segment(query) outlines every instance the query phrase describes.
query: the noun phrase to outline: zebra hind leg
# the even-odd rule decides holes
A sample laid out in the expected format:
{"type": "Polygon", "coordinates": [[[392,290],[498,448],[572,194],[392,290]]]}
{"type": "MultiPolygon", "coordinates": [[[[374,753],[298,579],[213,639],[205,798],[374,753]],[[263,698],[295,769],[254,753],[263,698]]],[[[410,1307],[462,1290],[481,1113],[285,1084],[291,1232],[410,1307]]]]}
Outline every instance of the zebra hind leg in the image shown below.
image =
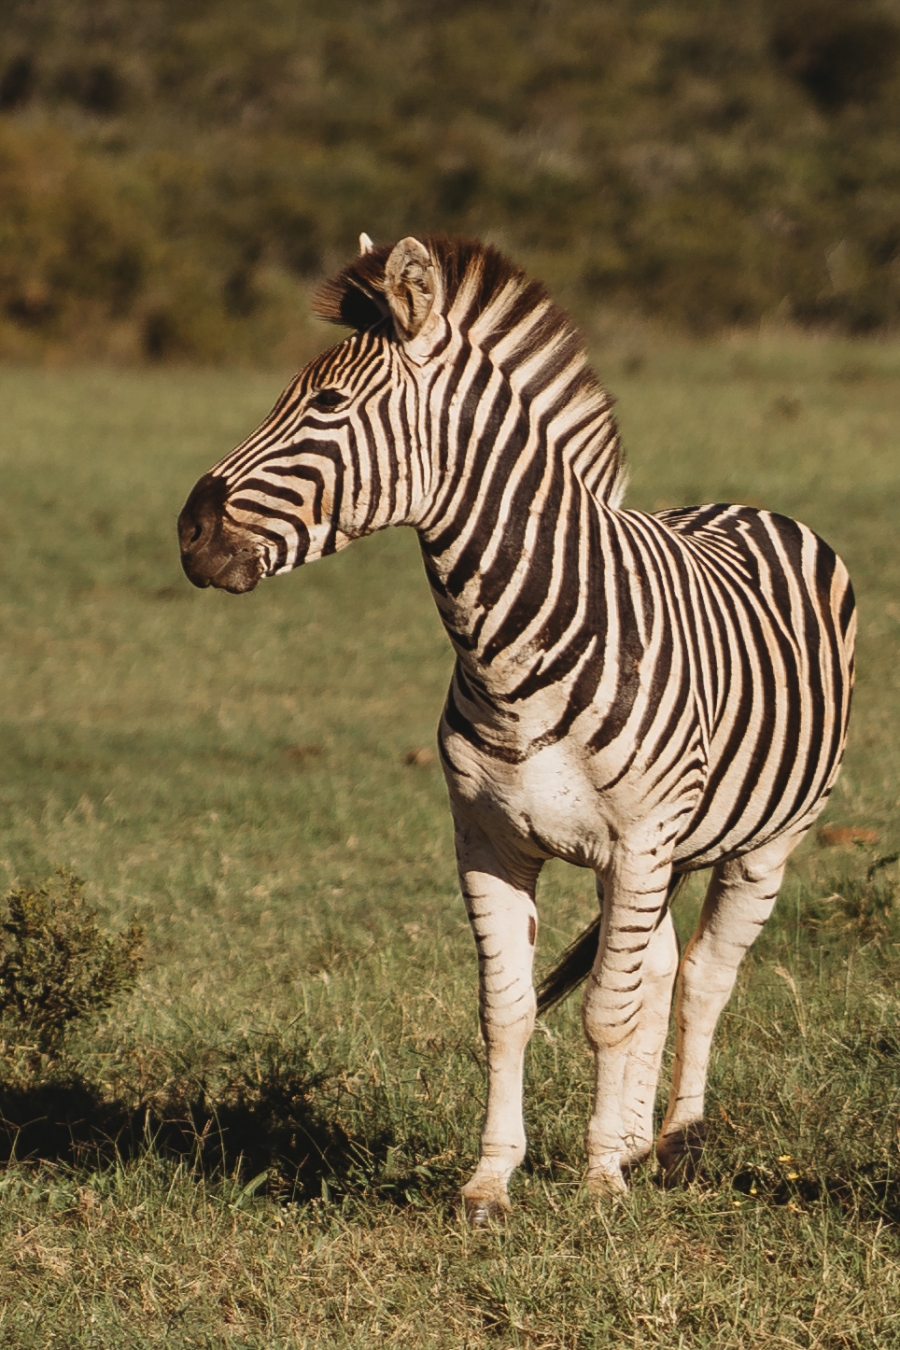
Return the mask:
{"type": "Polygon", "coordinates": [[[621,1160],[624,1168],[634,1167],[651,1155],[654,1138],[654,1110],[661,1063],[670,1020],[673,987],[678,966],[678,944],[671,916],[668,909],[654,932],[644,955],[642,971],[642,1008],[625,1067],[622,1097],[622,1120],[625,1149],[621,1160]]]}
{"type": "Polygon", "coordinates": [[[676,1048],[668,1109],[657,1141],[657,1153],[666,1182],[690,1179],[696,1174],[703,1148],[705,1088],[713,1035],[720,1015],[732,992],[740,963],[773,909],[787,858],[805,831],[800,831],[714,868],[697,930],[688,945],[679,972],[676,999],[676,1048]]]}

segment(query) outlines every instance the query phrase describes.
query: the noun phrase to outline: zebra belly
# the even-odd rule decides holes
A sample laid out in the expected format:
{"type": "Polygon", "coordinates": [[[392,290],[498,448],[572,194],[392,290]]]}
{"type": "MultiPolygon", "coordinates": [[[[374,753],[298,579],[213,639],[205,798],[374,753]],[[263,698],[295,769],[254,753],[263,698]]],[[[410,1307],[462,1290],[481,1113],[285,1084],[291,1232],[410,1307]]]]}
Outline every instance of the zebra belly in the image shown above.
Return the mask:
{"type": "Polygon", "coordinates": [[[729,818],[728,803],[722,803],[720,811],[715,796],[710,801],[710,815],[703,812],[680,840],[675,851],[674,862],[681,871],[696,871],[741,856],[766,845],[781,835],[808,828],[824,808],[828,795],[827,790],[813,802],[807,802],[793,811],[786,808],[784,803],[779,803],[779,809],[771,811],[763,808],[760,802],[748,801],[730,829],[723,829],[722,820],[729,818]]]}
{"type": "Polygon", "coordinates": [[[692,871],[750,852],[785,834],[809,827],[823,809],[838,772],[845,735],[839,698],[791,695],[787,679],[779,681],[769,706],[762,705],[753,721],[743,722],[736,711],[728,710],[723,725],[741,727],[742,735],[737,754],[728,748],[726,736],[714,737],[710,747],[707,785],[687,829],[681,834],[674,861],[692,871]]]}

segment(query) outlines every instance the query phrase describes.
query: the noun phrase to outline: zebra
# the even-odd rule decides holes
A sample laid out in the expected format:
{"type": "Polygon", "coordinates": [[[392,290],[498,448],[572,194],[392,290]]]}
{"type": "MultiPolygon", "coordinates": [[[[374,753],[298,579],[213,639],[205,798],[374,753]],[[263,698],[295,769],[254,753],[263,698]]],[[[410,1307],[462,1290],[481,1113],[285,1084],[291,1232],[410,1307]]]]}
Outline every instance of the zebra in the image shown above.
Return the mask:
{"type": "Polygon", "coordinates": [[[353,331],[299,372],[260,427],[196,483],[178,520],[183,567],[193,584],[246,593],[260,580],[335,553],[359,537],[396,524],[416,529],[432,594],[457,658],[437,737],[451,804],[461,889],[478,952],[480,1021],[487,1059],[487,1102],[477,1167],[463,1189],[465,1213],[474,1226],[506,1215],[509,1178],[525,1156],[522,1064],[537,1015],[588,975],[582,1017],[594,1064],[593,1103],[585,1137],[587,1189],[599,1198],[625,1190],[632,1167],[653,1157],[655,1097],[675,986],[676,1039],[670,1099],[655,1145],[664,1180],[693,1175],[702,1149],[705,1084],[714,1029],[734,985],[739,963],[773,908],[788,857],[819,814],[835,782],[845,743],[853,675],[855,604],[847,569],[827,544],[793,519],[744,505],[712,504],[650,514],[622,508],[626,469],[611,401],[589,366],[582,338],[544,288],[489,245],[434,236],[378,247],[362,235],[360,255],[317,293],[317,314],[353,331]],[[551,857],[593,870],[601,911],[536,994],[532,979],[538,875],[551,857]],[[681,959],[669,904],[683,876],[712,868],[700,921],[681,959]]]}

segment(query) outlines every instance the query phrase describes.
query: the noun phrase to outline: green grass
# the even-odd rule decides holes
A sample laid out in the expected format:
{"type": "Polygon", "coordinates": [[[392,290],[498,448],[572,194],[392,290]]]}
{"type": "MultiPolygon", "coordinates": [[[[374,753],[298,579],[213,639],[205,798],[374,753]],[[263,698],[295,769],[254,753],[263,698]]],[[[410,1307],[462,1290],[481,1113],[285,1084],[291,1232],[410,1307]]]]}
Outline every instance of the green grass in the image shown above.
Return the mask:
{"type": "MultiPolygon", "coordinates": [[[[900,457],[900,348],[772,341],[599,353],[598,366],[618,400],[632,467],[632,506],[738,498],[801,516],[841,550],[855,578],[861,610],[860,671],[850,754],[827,819],[878,830],[878,844],[837,849],[809,840],[793,863],[774,917],[748,960],[719,1032],[710,1093],[711,1135],[704,1182],[666,1193],[641,1174],[628,1197],[597,1212],[579,1184],[590,1066],[575,999],[536,1033],[528,1064],[529,1163],[513,1183],[514,1214],[506,1229],[470,1235],[459,1222],[456,1195],[476,1155],[483,1088],[473,948],[456,890],[449,813],[437,764],[406,764],[407,750],[431,746],[451,662],[410,534],[393,531],[243,598],[192,590],[179,571],[173,521],[194,479],[262,418],[282,380],[250,374],[0,372],[3,430],[0,858],[14,884],[70,866],[110,928],[137,919],[147,930],[147,961],[133,998],[71,1040],[67,1058],[36,1085],[5,1059],[0,1142],[13,1160],[0,1175],[0,1345],[12,1347],[414,1346],[481,1347],[859,1347],[900,1345],[900,1018],[900,925],[891,906],[897,866],[864,881],[868,865],[899,847],[900,457]]],[[[588,877],[554,863],[541,881],[539,962],[548,964],[593,912],[588,877]]],[[[678,919],[686,933],[701,890],[692,882],[678,919]]]]}

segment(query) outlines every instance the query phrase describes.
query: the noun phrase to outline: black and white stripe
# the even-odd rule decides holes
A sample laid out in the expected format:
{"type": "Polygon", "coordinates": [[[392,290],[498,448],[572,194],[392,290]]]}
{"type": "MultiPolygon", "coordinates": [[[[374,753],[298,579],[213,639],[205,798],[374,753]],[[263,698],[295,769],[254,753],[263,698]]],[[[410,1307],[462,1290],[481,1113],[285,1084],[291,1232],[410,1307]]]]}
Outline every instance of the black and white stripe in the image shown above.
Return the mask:
{"type": "Polygon", "coordinates": [[[577,332],[543,290],[489,247],[434,239],[369,250],[323,289],[319,312],[356,330],[300,373],[261,428],[199,481],[181,517],[183,560],[191,580],[239,591],[389,525],[408,524],[418,531],[428,579],[457,658],[439,735],[456,824],[462,885],[480,953],[482,1022],[489,1054],[489,1098],[481,1161],[464,1194],[475,1221],[505,1207],[507,1176],[524,1153],[520,1065],[536,1009],[531,981],[535,886],[542,862],[553,855],[595,870],[603,908],[547,994],[549,1003],[592,966],[584,1022],[596,1056],[598,1089],[588,1134],[589,1181],[601,1190],[623,1185],[621,1168],[651,1148],[653,1100],[677,962],[667,902],[679,874],[714,867],[703,919],[681,966],[675,1084],[657,1150],[667,1170],[690,1164],[699,1134],[709,1041],[743,953],[771,908],[787,856],[817,815],[834,784],[844,746],[851,692],[855,610],[848,574],[832,550],[807,528],[785,517],[738,505],[710,505],[650,515],[622,509],[623,462],[610,401],[590,371],[577,332]]]}

